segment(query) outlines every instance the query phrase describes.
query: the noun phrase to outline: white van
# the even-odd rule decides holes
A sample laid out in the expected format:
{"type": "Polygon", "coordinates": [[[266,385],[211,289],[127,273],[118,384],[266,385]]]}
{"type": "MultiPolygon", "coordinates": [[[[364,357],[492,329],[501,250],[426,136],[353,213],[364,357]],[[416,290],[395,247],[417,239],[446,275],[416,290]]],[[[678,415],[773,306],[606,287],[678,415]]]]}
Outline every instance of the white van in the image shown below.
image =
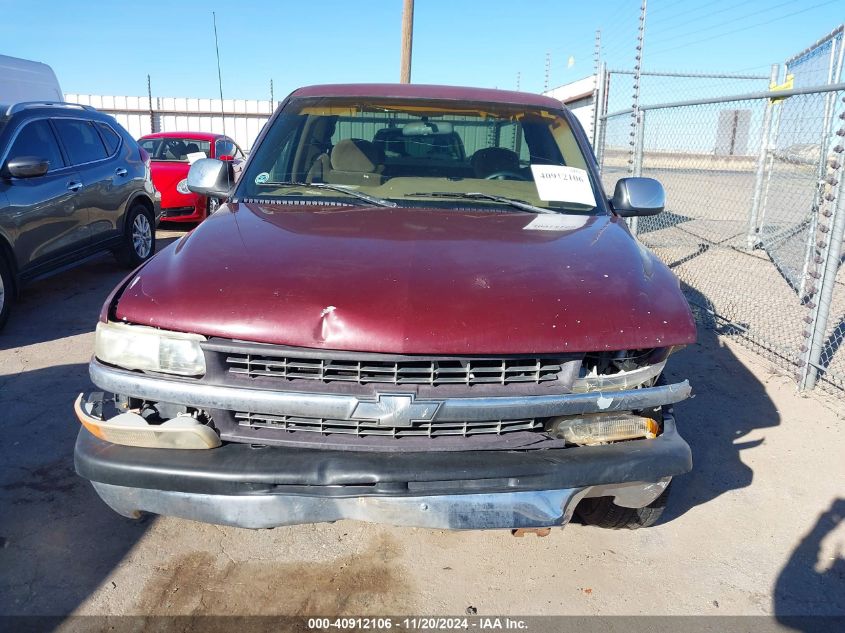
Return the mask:
{"type": "Polygon", "coordinates": [[[61,102],[65,100],[57,78],[52,68],[46,64],[38,62],[8,56],[0,55],[0,104],[9,105],[22,102],[33,101],[61,102]]]}

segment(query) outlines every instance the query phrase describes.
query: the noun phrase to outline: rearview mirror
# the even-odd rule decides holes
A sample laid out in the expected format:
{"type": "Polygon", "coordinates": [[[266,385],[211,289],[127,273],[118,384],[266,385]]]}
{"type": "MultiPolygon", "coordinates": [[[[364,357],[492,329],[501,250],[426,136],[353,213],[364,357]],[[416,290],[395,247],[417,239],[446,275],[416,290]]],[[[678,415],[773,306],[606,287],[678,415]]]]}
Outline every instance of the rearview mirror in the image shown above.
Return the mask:
{"type": "Polygon", "coordinates": [[[29,178],[43,176],[49,171],[49,161],[43,158],[31,156],[24,156],[15,158],[8,160],[5,167],[5,171],[13,177],[20,178],[29,178]]]}
{"type": "Polygon", "coordinates": [[[206,158],[198,160],[191,164],[187,178],[187,187],[191,192],[205,196],[224,198],[228,197],[233,180],[230,176],[230,164],[219,160],[206,158]]]}
{"type": "Polygon", "coordinates": [[[665,204],[665,191],[661,183],[654,179],[641,177],[623,178],[617,181],[611,203],[616,213],[622,217],[643,216],[655,215],[663,211],[665,204]]]}
{"type": "Polygon", "coordinates": [[[402,136],[422,136],[436,134],[450,134],[454,131],[451,122],[433,122],[426,120],[407,123],[402,126],[402,136]]]}

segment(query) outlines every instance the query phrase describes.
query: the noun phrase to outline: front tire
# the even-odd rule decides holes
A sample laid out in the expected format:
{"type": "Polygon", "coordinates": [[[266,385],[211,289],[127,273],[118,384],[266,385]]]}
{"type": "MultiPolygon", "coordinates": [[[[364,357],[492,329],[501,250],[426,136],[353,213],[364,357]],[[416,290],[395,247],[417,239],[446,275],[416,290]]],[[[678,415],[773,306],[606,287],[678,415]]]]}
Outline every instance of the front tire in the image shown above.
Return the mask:
{"type": "Polygon", "coordinates": [[[3,328],[8,318],[14,299],[14,282],[10,268],[1,253],[0,255],[0,331],[3,328]]]}
{"type": "Polygon", "coordinates": [[[653,526],[658,521],[665,510],[671,486],[671,481],[658,498],[648,505],[642,508],[628,508],[615,504],[612,497],[587,498],[581,501],[576,510],[577,514],[585,524],[610,529],[636,529],[653,526]]]}
{"type": "Polygon", "coordinates": [[[130,208],[126,218],[126,228],[124,238],[124,244],[116,254],[119,262],[125,266],[133,269],[151,257],[155,252],[156,240],[153,215],[146,206],[141,203],[136,203],[130,208]]]}

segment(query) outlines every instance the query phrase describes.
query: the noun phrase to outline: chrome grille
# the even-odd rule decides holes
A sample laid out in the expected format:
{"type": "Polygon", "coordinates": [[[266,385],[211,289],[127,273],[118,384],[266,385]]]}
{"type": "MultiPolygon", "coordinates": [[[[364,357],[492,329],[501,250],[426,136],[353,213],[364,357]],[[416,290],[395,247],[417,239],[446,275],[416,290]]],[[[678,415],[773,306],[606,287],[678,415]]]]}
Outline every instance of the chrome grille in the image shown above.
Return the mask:
{"type": "Polygon", "coordinates": [[[242,412],[235,412],[234,416],[239,425],[254,428],[269,428],[291,432],[313,432],[325,435],[340,434],[362,436],[413,437],[425,437],[430,438],[451,436],[466,437],[477,435],[500,435],[513,432],[542,430],[542,423],[534,419],[484,421],[476,422],[413,422],[410,426],[396,427],[381,426],[377,422],[270,415],[242,412]]]}
{"type": "Polygon", "coordinates": [[[528,357],[487,359],[361,360],[346,358],[310,358],[244,354],[227,354],[226,361],[229,373],[240,377],[259,378],[272,378],[284,380],[312,380],[326,382],[348,382],[360,384],[421,385],[435,386],[452,384],[459,385],[478,385],[483,384],[504,385],[518,383],[535,384],[557,380],[565,359],[528,357]]]}

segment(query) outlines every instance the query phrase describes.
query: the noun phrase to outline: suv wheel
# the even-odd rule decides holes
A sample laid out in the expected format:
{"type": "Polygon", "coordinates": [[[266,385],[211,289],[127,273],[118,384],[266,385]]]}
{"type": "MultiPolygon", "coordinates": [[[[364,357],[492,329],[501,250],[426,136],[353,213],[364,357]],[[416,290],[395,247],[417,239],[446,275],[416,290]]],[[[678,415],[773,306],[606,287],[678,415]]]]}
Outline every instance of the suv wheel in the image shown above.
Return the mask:
{"type": "Polygon", "coordinates": [[[12,275],[8,265],[1,254],[0,257],[0,329],[2,329],[8,317],[14,297],[14,289],[12,275]]]}
{"type": "Polygon", "coordinates": [[[154,222],[151,212],[141,203],[135,203],[128,212],[126,220],[126,232],[124,238],[124,245],[116,254],[119,261],[128,267],[135,268],[155,253],[155,235],[154,222]]]}
{"type": "Polygon", "coordinates": [[[660,496],[650,504],[642,508],[629,508],[620,506],[614,503],[612,497],[587,498],[581,501],[576,510],[577,514],[585,524],[611,529],[635,529],[652,526],[659,520],[665,509],[671,485],[671,480],[660,496]]]}

